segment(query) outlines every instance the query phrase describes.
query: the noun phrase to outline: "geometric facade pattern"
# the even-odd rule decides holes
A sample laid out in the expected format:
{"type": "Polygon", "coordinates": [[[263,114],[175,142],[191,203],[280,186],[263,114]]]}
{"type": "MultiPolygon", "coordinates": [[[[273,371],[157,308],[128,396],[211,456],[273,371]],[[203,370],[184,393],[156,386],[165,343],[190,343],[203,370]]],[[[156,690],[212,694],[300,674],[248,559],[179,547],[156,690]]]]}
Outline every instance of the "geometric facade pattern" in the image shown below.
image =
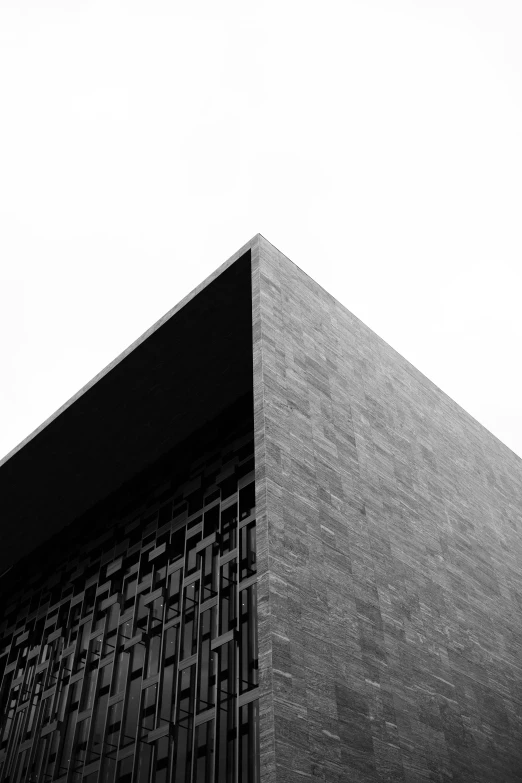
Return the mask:
{"type": "Polygon", "coordinates": [[[60,536],[61,559],[51,571],[43,561],[38,572],[26,574],[4,610],[1,627],[0,780],[13,783],[65,780],[77,783],[121,783],[174,780],[180,783],[258,783],[257,575],[253,440],[251,432],[197,461],[184,483],[162,476],[150,484],[138,504],[108,526],[106,521],[60,536]]]}

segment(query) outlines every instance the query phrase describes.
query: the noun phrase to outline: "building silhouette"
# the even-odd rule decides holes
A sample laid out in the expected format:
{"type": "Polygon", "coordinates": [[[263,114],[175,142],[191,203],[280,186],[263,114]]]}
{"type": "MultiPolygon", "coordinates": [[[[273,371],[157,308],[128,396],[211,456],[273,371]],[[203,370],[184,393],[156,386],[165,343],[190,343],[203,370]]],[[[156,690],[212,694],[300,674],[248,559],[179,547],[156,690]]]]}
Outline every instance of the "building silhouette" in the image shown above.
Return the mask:
{"type": "Polygon", "coordinates": [[[0,463],[2,538],[0,550],[0,782],[149,783],[295,783],[303,781],[509,783],[522,780],[522,461],[258,234],[0,463]]]}

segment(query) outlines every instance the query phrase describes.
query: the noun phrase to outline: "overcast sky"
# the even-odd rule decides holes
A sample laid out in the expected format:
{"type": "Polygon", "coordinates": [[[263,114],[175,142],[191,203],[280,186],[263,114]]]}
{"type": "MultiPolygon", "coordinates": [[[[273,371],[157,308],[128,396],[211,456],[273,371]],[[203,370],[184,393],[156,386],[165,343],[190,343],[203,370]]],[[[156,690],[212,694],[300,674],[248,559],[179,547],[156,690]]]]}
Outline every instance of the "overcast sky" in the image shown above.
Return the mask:
{"type": "Polygon", "coordinates": [[[265,236],[518,454],[522,453],[521,371],[522,317],[522,3],[518,0],[388,0],[188,2],[87,0],[0,0],[0,456],[9,451],[146,329],[258,231],[265,236]]]}

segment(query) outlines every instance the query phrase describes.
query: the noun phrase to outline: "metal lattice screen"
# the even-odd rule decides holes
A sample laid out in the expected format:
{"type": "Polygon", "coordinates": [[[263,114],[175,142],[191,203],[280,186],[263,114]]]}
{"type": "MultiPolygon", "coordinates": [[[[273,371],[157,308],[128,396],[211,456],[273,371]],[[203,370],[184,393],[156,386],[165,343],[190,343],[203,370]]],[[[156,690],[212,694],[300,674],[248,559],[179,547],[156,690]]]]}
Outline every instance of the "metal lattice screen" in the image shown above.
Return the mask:
{"type": "Polygon", "coordinates": [[[178,783],[257,783],[259,777],[255,506],[253,440],[250,434],[199,460],[181,486],[174,479],[151,488],[141,505],[82,545],[65,553],[59,568],[30,574],[3,614],[1,650],[0,780],[15,783],[59,780],[92,783],[171,781],[178,783]]]}

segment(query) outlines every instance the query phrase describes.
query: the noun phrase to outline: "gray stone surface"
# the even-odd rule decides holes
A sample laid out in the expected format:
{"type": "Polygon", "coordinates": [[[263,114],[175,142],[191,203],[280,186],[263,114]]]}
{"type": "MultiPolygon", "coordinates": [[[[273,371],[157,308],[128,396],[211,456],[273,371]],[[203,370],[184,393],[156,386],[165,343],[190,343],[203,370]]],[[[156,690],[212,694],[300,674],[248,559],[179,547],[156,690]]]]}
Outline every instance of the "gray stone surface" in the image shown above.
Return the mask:
{"type": "Polygon", "coordinates": [[[513,783],[522,779],[522,462],[517,457],[263,238],[252,242],[253,282],[254,389],[260,580],[259,584],[261,708],[261,783],[295,783],[310,780],[359,783],[394,782],[513,783]]]}

